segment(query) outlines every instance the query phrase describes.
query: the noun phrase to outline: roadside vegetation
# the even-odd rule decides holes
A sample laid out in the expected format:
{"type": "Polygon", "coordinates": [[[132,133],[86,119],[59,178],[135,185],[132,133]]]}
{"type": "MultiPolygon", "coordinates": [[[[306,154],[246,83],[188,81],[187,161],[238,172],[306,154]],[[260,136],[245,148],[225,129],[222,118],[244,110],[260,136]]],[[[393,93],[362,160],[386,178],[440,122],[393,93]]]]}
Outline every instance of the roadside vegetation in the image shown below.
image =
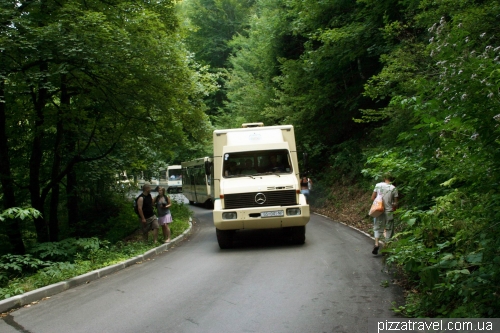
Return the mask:
{"type": "Polygon", "coordinates": [[[20,219],[5,219],[0,226],[0,253],[24,254],[31,244],[27,244],[35,235],[36,243],[56,242],[68,237],[91,237],[102,234],[102,221],[104,217],[118,216],[120,207],[110,190],[116,188],[124,170],[128,176],[145,174],[149,178],[157,173],[156,165],[179,163],[210,139],[212,127],[205,112],[204,96],[217,88],[215,78],[206,68],[195,61],[183,42],[179,18],[176,13],[174,1],[142,2],[119,0],[110,2],[73,0],[63,1],[44,0],[40,1],[1,1],[0,6],[0,166],[1,203],[4,210],[16,207],[32,207],[41,213],[30,221],[34,228],[27,228],[20,219]]]}
{"type": "MultiPolygon", "coordinates": [[[[137,176],[142,175],[147,179],[157,175],[160,167],[187,159],[209,141],[212,127],[205,111],[204,97],[217,88],[216,76],[195,60],[183,41],[183,32],[174,1],[139,2],[119,0],[113,1],[46,0],[42,1],[0,1],[0,214],[0,299],[128,258],[149,248],[128,238],[139,226],[128,195],[137,191],[137,176]],[[124,170],[130,179],[124,179],[124,170]]],[[[180,206],[174,209],[174,236],[186,228],[187,212],[180,206]]]]}
{"type": "MultiPolygon", "coordinates": [[[[6,254],[0,257],[0,300],[71,278],[97,269],[115,264],[141,254],[161,244],[162,238],[161,230],[158,235],[160,243],[154,244],[152,240],[152,234],[146,244],[142,239],[142,235],[138,227],[138,219],[129,202],[127,206],[121,207],[119,216],[108,219],[105,227],[106,235],[102,237],[76,238],[67,238],[58,242],[37,243],[28,249],[26,254],[6,254]]],[[[172,239],[183,233],[189,226],[188,221],[191,213],[188,207],[173,201],[171,211],[175,221],[170,224],[172,239]]],[[[24,211],[25,219],[37,214],[32,211],[24,211]]]]}

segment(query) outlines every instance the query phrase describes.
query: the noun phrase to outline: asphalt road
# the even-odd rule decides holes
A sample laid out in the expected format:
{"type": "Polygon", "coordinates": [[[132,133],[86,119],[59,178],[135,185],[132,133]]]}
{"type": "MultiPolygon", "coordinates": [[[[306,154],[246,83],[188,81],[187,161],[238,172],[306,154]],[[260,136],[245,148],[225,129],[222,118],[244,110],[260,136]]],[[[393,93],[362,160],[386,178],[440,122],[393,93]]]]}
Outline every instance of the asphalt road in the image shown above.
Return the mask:
{"type": "Polygon", "coordinates": [[[401,291],[395,286],[382,287],[380,282],[391,279],[383,270],[382,256],[372,256],[372,240],[348,227],[318,216],[312,216],[306,232],[306,245],[287,245],[276,231],[242,231],[237,233],[235,249],[219,250],[210,211],[194,206],[195,224],[192,235],[179,246],[153,260],[133,266],[104,278],[59,294],[30,307],[17,310],[0,321],[0,333],[26,332],[36,333],[51,332],[218,332],[368,332],[368,318],[382,318],[394,316],[390,308],[393,301],[401,302],[401,291]]]}

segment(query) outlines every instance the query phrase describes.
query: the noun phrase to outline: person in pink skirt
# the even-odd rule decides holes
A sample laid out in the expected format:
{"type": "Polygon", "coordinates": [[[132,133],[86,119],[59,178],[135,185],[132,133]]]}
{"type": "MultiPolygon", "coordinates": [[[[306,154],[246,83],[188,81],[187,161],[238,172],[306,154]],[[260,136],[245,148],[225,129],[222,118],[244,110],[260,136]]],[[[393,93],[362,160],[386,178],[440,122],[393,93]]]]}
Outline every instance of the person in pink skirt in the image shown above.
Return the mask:
{"type": "Polygon", "coordinates": [[[171,232],[169,226],[170,223],[173,222],[172,216],[170,210],[171,204],[171,200],[166,194],[165,187],[160,187],[158,190],[158,194],[153,201],[156,206],[158,217],[158,222],[162,229],[164,238],[164,243],[168,243],[172,240],[170,238],[171,232]]]}

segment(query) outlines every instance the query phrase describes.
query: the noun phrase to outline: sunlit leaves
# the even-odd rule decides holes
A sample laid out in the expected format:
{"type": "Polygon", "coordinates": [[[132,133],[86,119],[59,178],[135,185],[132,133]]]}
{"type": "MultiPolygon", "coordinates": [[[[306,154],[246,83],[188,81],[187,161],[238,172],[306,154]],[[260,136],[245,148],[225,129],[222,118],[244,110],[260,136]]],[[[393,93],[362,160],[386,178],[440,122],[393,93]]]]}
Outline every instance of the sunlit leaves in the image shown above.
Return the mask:
{"type": "Polygon", "coordinates": [[[3,221],[8,218],[9,219],[21,219],[21,220],[37,218],[37,217],[41,216],[41,213],[35,209],[31,208],[12,207],[12,208],[7,209],[0,213],[0,221],[3,221]]]}

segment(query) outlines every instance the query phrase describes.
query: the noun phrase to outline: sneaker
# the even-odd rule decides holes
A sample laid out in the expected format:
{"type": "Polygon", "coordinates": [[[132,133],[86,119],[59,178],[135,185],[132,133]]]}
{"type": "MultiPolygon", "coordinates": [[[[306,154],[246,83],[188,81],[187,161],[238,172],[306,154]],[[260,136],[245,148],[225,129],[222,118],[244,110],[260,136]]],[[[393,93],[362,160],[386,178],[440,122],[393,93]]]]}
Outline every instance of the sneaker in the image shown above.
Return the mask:
{"type": "Polygon", "coordinates": [[[378,254],[379,246],[375,246],[373,250],[372,249],[372,254],[377,255],[378,254]]]}

